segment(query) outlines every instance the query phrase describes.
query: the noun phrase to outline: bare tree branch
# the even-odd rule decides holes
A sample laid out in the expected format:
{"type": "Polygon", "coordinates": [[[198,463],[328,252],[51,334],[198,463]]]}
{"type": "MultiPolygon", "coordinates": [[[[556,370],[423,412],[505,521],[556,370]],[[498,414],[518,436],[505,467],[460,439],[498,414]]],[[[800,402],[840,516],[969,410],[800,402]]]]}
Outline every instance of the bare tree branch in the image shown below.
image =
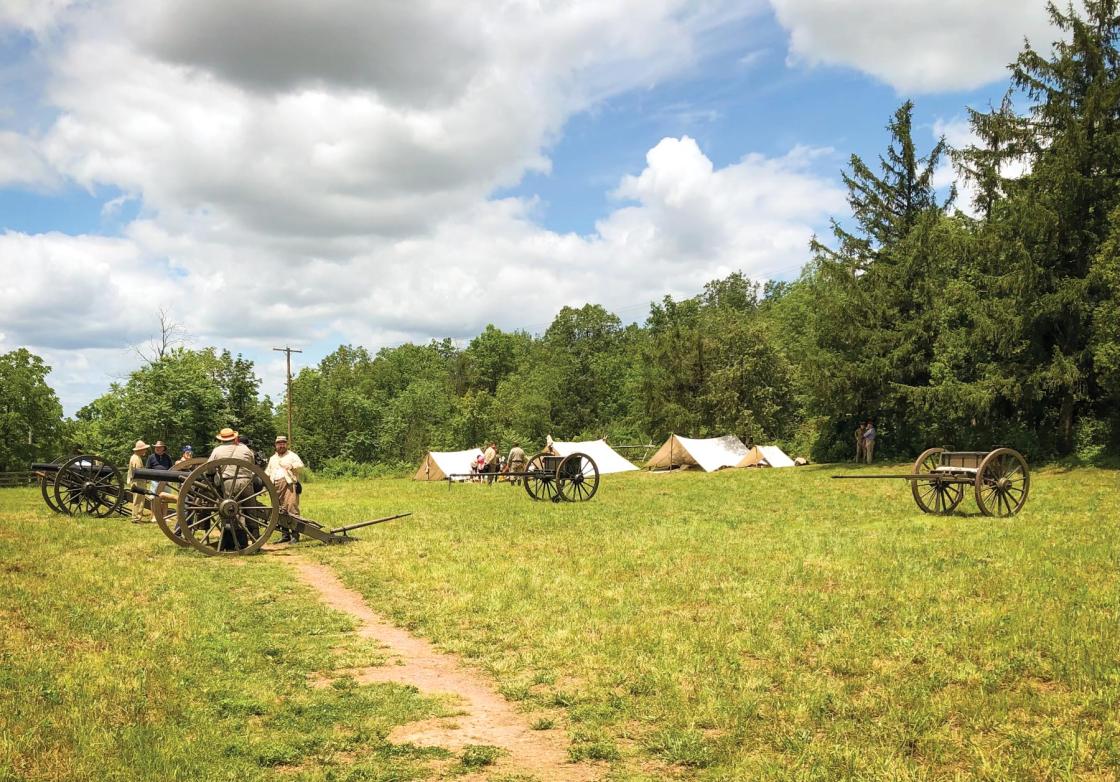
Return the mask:
{"type": "Polygon", "coordinates": [[[159,332],[145,344],[132,346],[132,351],[146,364],[151,365],[162,359],[174,348],[186,344],[190,336],[185,326],[175,321],[165,307],[161,306],[158,311],[159,319],[159,332]]]}

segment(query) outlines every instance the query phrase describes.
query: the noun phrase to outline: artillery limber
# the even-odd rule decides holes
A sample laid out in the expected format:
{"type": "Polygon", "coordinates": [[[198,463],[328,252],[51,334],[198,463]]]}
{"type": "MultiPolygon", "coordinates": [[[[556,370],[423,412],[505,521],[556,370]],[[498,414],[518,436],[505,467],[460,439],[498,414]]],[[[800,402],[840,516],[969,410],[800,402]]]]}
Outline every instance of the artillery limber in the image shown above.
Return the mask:
{"type": "Polygon", "coordinates": [[[598,467],[591,457],[582,453],[574,453],[564,456],[543,452],[535,455],[529,460],[524,471],[508,471],[501,473],[455,473],[447,476],[449,488],[454,480],[473,479],[487,481],[499,478],[522,479],[526,491],[533,500],[545,500],[557,503],[563,501],[578,502],[590,500],[597,492],[600,479],[598,467]]]}
{"type": "Polygon", "coordinates": [[[1030,482],[1029,468],[1025,459],[1019,452],[1009,448],[1000,448],[990,451],[950,451],[943,448],[929,448],[915,460],[911,473],[904,475],[834,475],[838,479],[901,479],[910,481],[914,499],[921,510],[927,513],[943,515],[954,511],[963,500],[968,486],[973,486],[975,499],[980,511],[987,516],[1008,517],[1017,514],[1024,506],[1028,497],[1030,482]]]}
{"type": "Polygon", "coordinates": [[[362,528],[411,515],[407,513],[365,521],[330,529],[316,521],[288,513],[280,507],[275,487],[263,469],[256,465],[239,459],[225,458],[216,460],[195,459],[187,464],[189,470],[159,470],[139,469],[134,472],[134,479],[158,482],[152,504],[154,518],[165,535],[178,545],[193,548],[207,555],[246,555],[259,551],[277,529],[299,534],[330,544],[351,541],[350,533],[362,528]]]}
{"type": "Polygon", "coordinates": [[[84,514],[102,518],[115,514],[128,515],[130,511],[126,503],[127,497],[122,471],[100,457],[87,453],[48,463],[35,463],[30,466],[38,477],[41,494],[48,507],[57,513],[68,515],[84,514]]]}

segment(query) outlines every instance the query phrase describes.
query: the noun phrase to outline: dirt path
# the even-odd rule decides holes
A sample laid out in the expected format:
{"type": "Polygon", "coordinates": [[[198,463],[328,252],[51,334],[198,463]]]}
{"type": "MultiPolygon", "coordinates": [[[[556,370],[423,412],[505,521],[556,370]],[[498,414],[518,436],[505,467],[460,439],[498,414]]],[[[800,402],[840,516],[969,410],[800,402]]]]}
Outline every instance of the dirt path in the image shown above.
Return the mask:
{"type": "MultiPolygon", "coordinates": [[[[590,782],[598,777],[595,768],[569,763],[566,738],[558,731],[536,731],[529,728],[528,719],[496,691],[493,682],[466,667],[455,656],[437,651],[430,643],[390,624],[370,608],[359,593],[346,587],[330,569],[293,556],[291,561],[302,581],[317,590],[325,603],[335,609],[349,614],[359,621],[358,633],[384,646],[392,659],[384,666],[342,671],[337,673],[352,676],[360,682],[389,682],[412,685],[425,694],[451,694],[460,698],[465,714],[399,726],[388,736],[391,742],[443,747],[454,752],[469,744],[498,746],[509,753],[490,769],[496,773],[528,773],[542,782],[590,782]]],[[[319,686],[329,686],[330,678],[315,681],[319,686]]]]}

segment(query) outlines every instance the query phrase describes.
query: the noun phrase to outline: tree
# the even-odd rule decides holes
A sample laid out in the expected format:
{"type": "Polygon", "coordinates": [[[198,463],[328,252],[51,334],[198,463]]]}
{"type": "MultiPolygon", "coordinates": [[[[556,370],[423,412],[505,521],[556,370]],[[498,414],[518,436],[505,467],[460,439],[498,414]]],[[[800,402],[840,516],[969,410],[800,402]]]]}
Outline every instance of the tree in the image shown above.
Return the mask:
{"type": "Polygon", "coordinates": [[[0,356],[0,471],[26,470],[31,462],[50,459],[61,455],[62,409],[56,394],[45,380],[51,369],[40,357],[22,347],[0,356]]]}
{"type": "Polygon", "coordinates": [[[1007,196],[993,205],[990,232],[1008,241],[988,244],[996,251],[985,261],[989,293],[1011,302],[1018,316],[1006,324],[1029,348],[1005,361],[1003,370],[1010,386],[1020,389],[1014,402],[1030,428],[1055,434],[1049,439],[1059,453],[1071,453],[1078,417],[1098,412],[1099,386],[1092,361],[1095,317],[1108,311],[1099,307],[1109,292],[1093,282],[1092,265],[1099,262],[1111,228],[1110,217],[1120,202],[1120,19],[1117,0],[1085,0],[1085,15],[1049,3],[1050,19],[1060,34],[1046,57],[1028,43],[1012,67],[1012,82],[1030,104],[1027,116],[1017,117],[1003,111],[974,116],[974,126],[982,136],[1007,139],[1000,155],[987,149],[989,171],[1021,158],[1030,173],[1000,183],[1007,196]]]}
{"type": "Polygon", "coordinates": [[[143,345],[132,347],[135,353],[145,364],[152,364],[162,359],[173,349],[185,345],[188,338],[187,330],[183,325],[174,321],[169,312],[162,306],[158,309],[159,332],[143,345]]]}

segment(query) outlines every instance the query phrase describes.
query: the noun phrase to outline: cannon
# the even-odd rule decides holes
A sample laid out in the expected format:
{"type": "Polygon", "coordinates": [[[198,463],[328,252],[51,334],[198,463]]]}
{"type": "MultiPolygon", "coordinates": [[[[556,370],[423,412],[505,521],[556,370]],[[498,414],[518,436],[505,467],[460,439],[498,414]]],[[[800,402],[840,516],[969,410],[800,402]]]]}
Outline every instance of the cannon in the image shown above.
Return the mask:
{"type": "Polygon", "coordinates": [[[1022,454],[1010,448],[999,448],[989,451],[951,451],[944,448],[930,448],[918,456],[909,475],[833,475],[834,479],[901,479],[910,481],[914,500],[923,512],[941,515],[949,514],[963,502],[967,486],[973,486],[975,499],[979,510],[986,516],[1006,517],[1015,516],[1025,505],[1029,494],[1030,478],[1028,465],[1022,454]]]}
{"type": "Polygon", "coordinates": [[[255,553],[265,545],[276,529],[299,534],[330,544],[352,541],[349,533],[362,528],[411,515],[404,513],[330,529],[316,521],[288,513],[280,507],[276,490],[272,482],[258,465],[238,459],[225,458],[212,460],[193,459],[189,470],[159,470],[139,469],[134,472],[135,479],[158,482],[153,503],[153,515],[163,533],[177,545],[192,548],[206,555],[245,555],[255,553]]]}
{"type": "MultiPolygon", "coordinates": [[[[582,502],[589,500],[596,494],[600,480],[599,468],[591,457],[582,453],[573,453],[567,456],[561,456],[546,452],[535,454],[529,461],[524,471],[506,472],[500,475],[509,478],[522,478],[526,492],[534,500],[582,502]]],[[[449,488],[454,479],[475,478],[491,480],[500,476],[495,473],[455,473],[447,476],[449,488]]]]}
{"type": "Polygon", "coordinates": [[[84,514],[101,518],[114,514],[129,515],[130,511],[126,503],[127,495],[122,472],[102,458],[91,454],[82,454],[48,463],[35,463],[30,466],[38,477],[42,497],[49,508],[57,513],[68,515],[84,514]]]}

